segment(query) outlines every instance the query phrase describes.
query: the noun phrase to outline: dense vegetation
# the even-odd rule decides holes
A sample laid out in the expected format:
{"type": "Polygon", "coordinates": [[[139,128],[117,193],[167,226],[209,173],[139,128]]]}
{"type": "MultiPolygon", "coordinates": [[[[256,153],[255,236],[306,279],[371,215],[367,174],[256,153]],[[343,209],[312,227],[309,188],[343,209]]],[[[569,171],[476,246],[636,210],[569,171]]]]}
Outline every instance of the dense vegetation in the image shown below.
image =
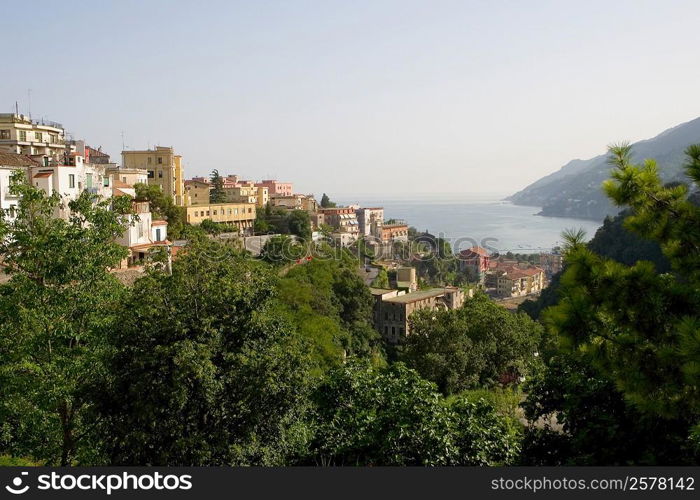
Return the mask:
{"type": "MultiPolygon", "coordinates": [[[[73,214],[69,221],[52,217],[61,200],[14,178],[12,189],[21,196],[15,218],[0,218],[0,252],[10,280],[0,285],[0,464],[99,465],[310,465],[694,464],[700,457],[700,211],[683,184],[663,185],[652,161],[633,165],[627,145],[611,148],[614,173],[604,190],[616,204],[629,208],[623,219],[609,221],[588,246],[579,232],[568,233],[564,269],[544,310],[512,314],[479,293],[455,311],[422,311],[410,317],[412,333],[402,345],[388,350],[373,327],[373,299],[361,276],[361,262],[354,253],[296,235],[272,237],[257,260],[238,248],[186,228],[189,244],[169,269],[155,262],[131,287],[124,286],[109,272],[126,254],[114,241],[133,217],[128,197],[100,202],[86,193],[70,204],[73,214]],[[615,237],[621,229],[637,236],[615,237]],[[603,247],[612,257],[595,252],[603,247]]],[[[700,183],[700,146],[688,148],[687,174],[694,183],[700,183]]],[[[436,243],[437,263],[428,276],[449,276],[440,261],[454,260],[448,245],[436,243]]]]}

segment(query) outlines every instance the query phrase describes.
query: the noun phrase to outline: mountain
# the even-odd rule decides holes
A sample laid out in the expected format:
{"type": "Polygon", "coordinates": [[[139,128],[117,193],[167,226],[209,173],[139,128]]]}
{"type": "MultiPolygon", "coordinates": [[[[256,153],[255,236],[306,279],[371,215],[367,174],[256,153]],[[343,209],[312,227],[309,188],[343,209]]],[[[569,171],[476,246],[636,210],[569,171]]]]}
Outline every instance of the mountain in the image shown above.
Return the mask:
{"type": "MultiPolygon", "coordinates": [[[[608,179],[611,167],[607,162],[607,153],[587,160],[574,159],[555,172],[542,178],[506,199],[514,204],[543,207],[539,215],[603,220],[606,215],[615,215],[621,210],[612,205],[602,191],[601,185],[604,180],[608,179]]],[[[651,139],[640,141],[633,144],[632,157],[636,163],[648,158],[656,159],[661,178],[666,182],[687,180],[683,173],[684,151],[689,144],[700,143],[700,117],[667,130],[651,139]]]]}

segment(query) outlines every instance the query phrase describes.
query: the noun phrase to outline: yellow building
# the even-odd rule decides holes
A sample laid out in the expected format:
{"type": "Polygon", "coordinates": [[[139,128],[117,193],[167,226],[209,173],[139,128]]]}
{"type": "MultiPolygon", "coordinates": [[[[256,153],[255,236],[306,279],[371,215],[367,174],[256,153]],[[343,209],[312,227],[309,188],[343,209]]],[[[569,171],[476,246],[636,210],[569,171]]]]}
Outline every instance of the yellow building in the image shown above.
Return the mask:
{"type": "Polygon", "coordinates": [[[220,203],[222,204],[193,205],[186,207],[186,221],[190,224],[197,225],[206,219],[221,223],[233,224],[237,225],[242,232],[247,232],[248,229],[252,229],[256,218],[256,206],[253,204],[241,203],[220,203]]]}
{"type": "Polygon", "coordinates": [[[0,118],[0,150],[25,155],[44,155],[55,159],[67,152],[63,126],[58,123],[41,120],[31,120],[28,116],[14,113],[1,113],[0,118]]]}
{"type": "Polygon", "coordinates": [[[188,201],[187,205],[204,205],[209,204],[211,185],[210,183],[197,180],[187,180],[185,183],[185,188],[186,198],[188,201]]]}
{"type": "Polygon", "coordinates": [[[177,205],[184,206],[185,202],[184,175],[181,156],[175,154],[172,147],[155,146],[155,149],[141,150],[130,150],[122,152],[122,167],[127,168],[136,168],[148,170],[148,183],[160,186],[163,192],[172,196],[177,205]]]}
{"type": "Polygon", "coordinates": [[[256,186],[252,183],[239,183],[238,185],[228,186],[224,185],[224,190],[227,202],[236,203],[252,203],[261,208],[267,204],[269,200],[269,196],[268,187],[262,187],[256,186]]]}

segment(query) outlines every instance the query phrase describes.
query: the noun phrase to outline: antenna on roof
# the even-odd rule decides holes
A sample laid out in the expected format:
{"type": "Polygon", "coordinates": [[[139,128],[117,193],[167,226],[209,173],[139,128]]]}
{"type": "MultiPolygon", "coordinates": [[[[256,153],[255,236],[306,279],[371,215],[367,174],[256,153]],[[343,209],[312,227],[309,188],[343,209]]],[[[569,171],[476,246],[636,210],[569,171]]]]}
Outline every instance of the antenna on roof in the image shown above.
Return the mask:
{"type": "Polygon", "coordinates": [[[19,102],[15,101],[15,107],[16,115],[19,115],[18,107],[18,103],[19,102]]]}
{"type": "Polygon", "coordinates": [[[31,121],[31,90],[29,87],[27,91],[28,97],[28,114],[31,121]]]}
{"type": "Polygon", "coordinates": [[[122,147],[122,151],[126,150],[125,149],[124,140],[124,131],[121,131],[122,147]]]}

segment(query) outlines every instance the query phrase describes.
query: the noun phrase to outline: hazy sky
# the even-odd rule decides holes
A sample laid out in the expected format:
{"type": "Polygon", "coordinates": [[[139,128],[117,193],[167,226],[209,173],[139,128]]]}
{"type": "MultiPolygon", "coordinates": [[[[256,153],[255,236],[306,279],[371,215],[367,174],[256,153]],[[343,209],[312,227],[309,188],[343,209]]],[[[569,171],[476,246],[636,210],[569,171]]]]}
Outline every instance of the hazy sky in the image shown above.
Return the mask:
{"type": "Polygon", "coordinates": [[[27,111],[27,89],[31,89],[31,115],[62,122],[72,134],[104,149],[119,161],[123,130],[127,148],[138,149],[156,145],[173,145],[184,158],[187,177],[206,174],[213,169],[259,179],[270,176],[294,182],[296,190],[347,198],[348,193],[393,195],[432,192],[512,192],[553,171],[572,158],[587,158],[604,152],[606,144],[623,139],[638,140],[700,115],[700,1],[685,1],[385,1],[165,1],[61,2],[32,0],[6,3],[0,21],[4,43],[0,80],[1,112],[11,112],[17,99],[21,111],[27,111]]]}

